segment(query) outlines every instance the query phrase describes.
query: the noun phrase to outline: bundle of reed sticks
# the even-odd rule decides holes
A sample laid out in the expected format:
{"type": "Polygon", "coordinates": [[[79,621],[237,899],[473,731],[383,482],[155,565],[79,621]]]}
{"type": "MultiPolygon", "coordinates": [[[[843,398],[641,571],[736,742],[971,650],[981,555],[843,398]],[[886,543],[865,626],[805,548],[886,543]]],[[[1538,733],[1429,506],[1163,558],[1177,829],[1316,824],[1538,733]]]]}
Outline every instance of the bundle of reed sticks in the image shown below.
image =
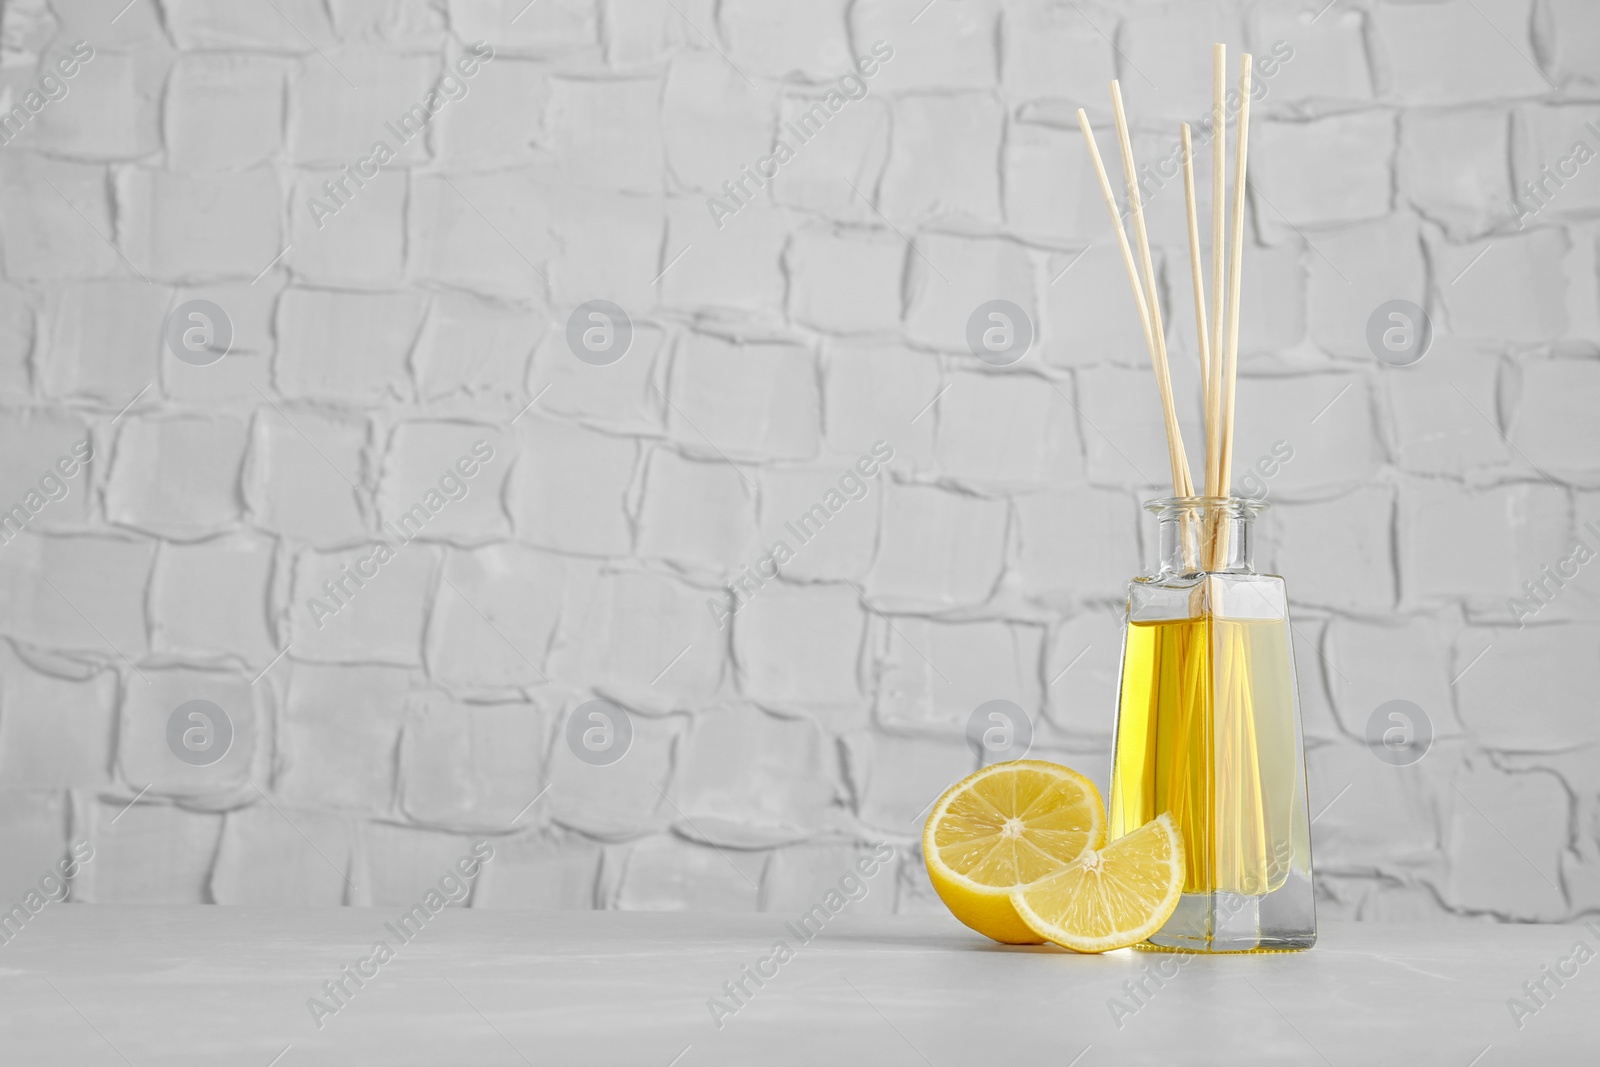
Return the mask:
{"type": "MultiPolygon", "coordinates": [[[[1242,54],[1239,77],[1239,104],[1231,224],[1225,237],[1226,126],[1226,46],[1215,43],[1212,118],[1212,269],[1210,310],[1208,315],[1195,192],[1191,130],[1188,122],[1181,125],[1182,156],[1190,258],[1203,397],[1205,438],[1204,496],[1214,502],[1230,497],[1237,366],[1252,55],[1242,54]]],[[[1081,108],[1076,112],[1115,231],[1155,373],[1163,409],[1174,495],[1185,499],[1196,494],[1177,416],[1167,353],[1165,329],[1151,257],[1140,188],[1119,83],[1113,79],[1110,90],[1138,259],[1137,263],[1086,112],[1081,108]]],[[[1220,570],[1227,558],[1227,525],[1209,508],[1201,551],[1204,570],[1220,570]]]]}

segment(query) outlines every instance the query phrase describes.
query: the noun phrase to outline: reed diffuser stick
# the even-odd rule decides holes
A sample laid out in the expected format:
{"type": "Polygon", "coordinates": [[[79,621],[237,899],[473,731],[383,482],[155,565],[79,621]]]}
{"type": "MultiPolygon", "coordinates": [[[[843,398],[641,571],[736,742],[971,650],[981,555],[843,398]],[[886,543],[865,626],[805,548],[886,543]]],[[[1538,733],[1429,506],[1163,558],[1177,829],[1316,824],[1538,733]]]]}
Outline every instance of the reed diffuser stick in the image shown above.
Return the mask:
{"type": "MultiPolygon", "coordinates": [[[[1240,324],[1239,316],[1247,181],[1247,152],[1252,56],[1245,52],[1241,57],[1239,85],[1240,105],[1236,143],[1236,158],[1232,212],[1232,244],[1229,268],[1227,322],[1222,387],[1218,400],[1221,411],[1217,495],[1226,498],[1231,492],[1231,464],[1233,451],[1238,347],[1240,324]]],[[[1224,524],[1212,538],[1212,570],[1220,569],[1225,563],[1228,553],[1226,528],[1224,524]]]]}
{"type": "MultiPolygon", "coordinates": [[[[1149,352],[1159,381],[1165,380],[1164,404],[1170,405],[1170,380],[1162,373],[1164,361],[1159,358],[1151,316],[1151,306],[1147,304],[1127,235],[1124,229],[1114,193],[1085,110],[1081,108],[1076,113],[1115,232],[1149,352]]],[[[1180,461],[1182,444],[1174,435],[1175,419],[1168,426],[1168,445],[1175,495],[1186,495],[1187,459],[1180,461]]]]}
{"type": "Polygon", "coordinates": [[[1222,434],[1219,467],[1219,495],[1228,496],[1231,485],[1231,464],[1233,448],[1238,346],[1240,327],[1240,304],[1247,181],[1247,150],[1252,62],[1252,55],[1246,53],[1241,56],[1239,91],[1241,99],[1236,140],[1236,158],[1232,212],[1232,243],[1229,267],[1226,350],[1223,372],[1222,411],[1222,434]]]}
{"type": "Polygon", "coordinates": [[[1158,388],[1162,402],[1176,494],[1187,497],[1193,494],[1192,480],[1173,398],[1162,315],[1154,275],[1137,173],[1119,83],[1113,79],[1110,90],[1125,174],[1125,181],[1135,235],[1138,242],[1146,297],[1154,344],[1152,351],[1158,388]]]}
{"type": "Polygon", "coordinates": [[[1181,130],[1182,157],[1190,255],[1201,378],[1206,395],[1207,426],[1209,427],[1209,390],[1211,351],[1209,343],[1204,285],[1204,272],[1201,257],[1192,152],[1191,130],[1188,123],[1182,123],[1181,130]]]}
{"type": "Polygon", "coordinates": [[[1133,293],[1147,347],[1152,353],[1153,359],[1154,346],[1148,310],[1129,243],[1122,225],[1114,194],[1085,111],[1080,107],[1077,115],[1106,204],[1112,220],[1130,285],[1133,293]]]}
{"type": "Polygon", "coordinates": [[[1206,420],[1205,492],[1208,497],[1218,496],[1220,449],[1220,411],[1217,403],[1221,387],[1221,362],[1223,347],[1226,247],[1225,232],[1226,148],[1226,44],[1217,43],[1213,45],[1212,178],[1212,257],[1211,372],[1204,389],[1206,420]]]}
{"type": "MultiPolygon", "coordinates": [[[[1188,235],[1197,338],[1205,417],[1202,424],[1204,447],[1202,476],[1206,478],[1205,492],[1209,495],[1211,489],[1210,466],[1212,428],[1214,423],[1211,401],[1211,367],[1213,357],[1208,335],[1203,266],[1201,256],[1193,163],[1193,149],[1190,125],[1184,122],[1181,127],[1182,161],[1188,235]]],[[[1197,541],[1203,568],[1212,555],[1211,542],[1214,537],[1215,523],[1213,515],[1202,512],[1198,517],[1197,541]]]]}

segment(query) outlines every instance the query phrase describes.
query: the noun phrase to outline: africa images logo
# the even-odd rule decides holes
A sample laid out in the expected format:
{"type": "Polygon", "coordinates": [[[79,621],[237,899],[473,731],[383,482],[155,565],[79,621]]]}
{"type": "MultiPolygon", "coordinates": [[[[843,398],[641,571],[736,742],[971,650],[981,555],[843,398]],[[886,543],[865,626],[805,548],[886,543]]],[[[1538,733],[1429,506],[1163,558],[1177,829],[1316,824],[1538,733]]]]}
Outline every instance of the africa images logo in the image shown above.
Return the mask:
{"type": "Polygon", "coordinates": [[[69,495],[71,479],[88,465],[94,454],[90,440],[86,438],[72,446],[71,454],[59,457],[53,469],[49,468],[39,477],[37,490],[30,488],[19,502],[0,512],[0,545],[9,544],[47,505],[64,499],[69,495]]]}
{"type": "Polygon", "coordinates": [[[9,94],[0,103],[0,144],[8,144],[23,133],[33,118],[51,104],[65,99],[70,91],[69,80],[77,76],[85,65],[95,58],[95,49],[86,41],[80,40],[74,44],[70,53],[58,57],[54,64],[56,71],[49,70],[47,62],[40,64],[43,71],[35,85],[24,92],[19,100],[11,105],[9,94]]]}
{"type": "MultiPolygon", "coordinates": [[[[450,102],[465,99],[470,89],[469,82],[496,54],[488,43],[478,42],[456,61],[454,70],[442,75],[435,88],[429,90],[423,100],[408,109],[392,122],[385,123],[385,128],[402,147],[422,135],[433,118],[450,102]]],[[[307,198],[307,208],[318,229],[322,229],[327,217],[337,214],[352,201],[369,180],[375,179],[382,169],[398,158],[398,149],[381,137],[375,141],[368,155],[340,168],[340,174],[323,182],[322,189],[327,201],[312,197],[307,198]]]]}
{"type": "Polygon", "coordinates": [[[306,606],[319,630],[324,627],[326,619],[335,616],[353,601],[366,584],[381,574],[381,569],[397,556],[399,549],[418,537],[427,523],[450,504],[464,499],[470,493],[470,480],[496,457],[491,443],[481,439],[473,443],[470,454],[464,454],[438,478],[438,488],[429,488],[421,499],[393,520],[384,522],[384,528],[396,538],[393,544],[382,541],[373,542],[368,551],[349,564],[344,564],[333,577],[322,583],[327,600],[312,596],[307,598],[306,606]]]}
{"type": "Polygon", "coordinates": [[[740,174],[721,185],[726,200],[713,196],[707,199],[708,210],[719,231],[735,215],[754,199],[751,183],[759,190],[776,177],[780,169],[796,157],[797,150],[815,138],[833,118],[843,111],[847,104],[864,99],[869,91],[868,81],[895,56],[894,48],[880,39],[873,44],[871,54],[856,61],[855,69],[839,77],[822,99],[805,110],[794,121],[784,120],[781,129],[796,142],[793,147],[783,135],[774,139],[771,153],[757,161],[753,173],[750,164],[741,165],[740,174]]]}
{"type": "Polygon", "coordinates": [[[308,997],[306,1006],[317,1029],[321,1030],[326,1024],[326,1019],[336,1015],[350,1005],[356,993],[383,973],[383,968],[396,958],[399,948],[408,945],[420,935],[428,923],[448,907],[466,900],[483,867],[495,858],[495,850],[486,840],[480,840],[474,844],[469,853],[461,856],[412,906],[393,922],[386,922],[383,929],[394,939],[381,938],[373,943],[369,954],[343,966],[334,978],[326,980],[322,987],[323,998],[308,997]]]}
{"type": "MultiPolygon", "coordinates": [[[[821,499],[792,521],[785,521],[784,526],[800,546],[806,545],[820,534],[829,520],[836,516],[851,502],[863,499],[869,494],[872,480],[882,473],[895,454],[892,444],[879,440],[873,444],[870,454],[862,454],[852,467],[848,467],[838,480],[837,487],[826,490],[821,499]]],[[[752,566],[747,565],[726,586],[729,603],[727,607],[717,598],[707,598],[707,607],[719,631],[725,627],[728,619],[744,608],[795,556],[796,550],[781,538],[772,544],[767,553],[752,566]]]]}

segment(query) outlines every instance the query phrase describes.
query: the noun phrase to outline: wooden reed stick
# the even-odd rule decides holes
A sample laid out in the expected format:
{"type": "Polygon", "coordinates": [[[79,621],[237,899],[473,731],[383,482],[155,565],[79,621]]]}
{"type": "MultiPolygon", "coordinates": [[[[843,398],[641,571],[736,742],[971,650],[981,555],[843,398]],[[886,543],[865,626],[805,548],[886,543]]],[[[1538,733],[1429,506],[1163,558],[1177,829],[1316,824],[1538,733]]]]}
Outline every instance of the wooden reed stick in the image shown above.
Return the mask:
{"type": "Polygon", "coordinates": [[[1189,124],[1183,123],[1181,127],[1182,156],[1190,257],[1202,387],[1207,393],[1206,409],[1209,415],[1210,347],[1208,334],[1204,280],[1204,271],[1201,257],[1193,165],[1191,131],[1189,124]]]}
{"type": "MultiPolygon", "coordinates": [[[[1244,231],[1244,216],[1247,187],[1247,152],[1252,56],[1246,52],[1241,58],[1239,89],[1241,100],[1238,122],[1232,226],[1232,244],[1229,268],[1226,347],[1221,402],[1221,442],[1219,465],[1218,496],[1227,497],[1231,490],[1231,464],[1233,451],[1239,324],[1239,313],[1244,231]]],[[[1223,534],[1213,539],[1213,569],[1220,567],[1227,557],[1225,526],[1223,534]]]]}
{"type": "MultiPolygon", "coordinates": [[[[1077,115],[1115,232],[1140,319],[1148,350],[1160,384],[1164,384],[1163,402],[1170,412],[1171,402],[1170,379],[1162,372],[1165,368],[1164,351],[1158,347],[1155,327],[1152,322],[1152,309],[1157,304],[1147,301],[1112,187],[1085,110],[1080,108],[1077,115]]],[[[1172,471],[1174,496],[1187,496],[1190,492],[1186,459],[1182,459],[1181,438],[1174,447],[1173,422],[1168,422],[1169,461],[1172,471]]]]}
{"type": "Polygon", "coordinates": [[[1077,117],[1091,157],[1113,225],[1140,319],[1147,347],[1154,361],[1155,349],[1149,313],[1129,243],[1123,227],[1116,200],[1085,110],[1081,108],[1077,112],[1077,117]]]}
{"type": "Polygon", "coordinates": [[[1241,100],[1237,129],[1232,226],[1232,243],[1229,267],[1226,354],[1222,397],[1222,438],[1219,467],[1219,495],[1226,496],[1230,493],[1234,427],[1236,375],[1240,321],[1239,317],[1247,180],[1247,150],[1252,62],[1252,55],[1246,53],[1241,56],[1239,88],[1241,100]]]}
{"type": "Polygon", "coordinates": [[[1135,232],[1139,247],[1149,319],[1152,328],[1154,368],[1162,403],[1176,495],[1187,497],[1193,495],[1193,486],[1172,391],[1163,322],[1153,270],[1135,163],[1118,81],[1109,83],[1124,168],[1126,185],[1135,232]]]}
{"type": "Polygon", "coordinates": [[[1204,387],[1207,418],[1205,492],[1210,498],[1217,495],[1218,463],[1220,456],[1220,413],[1217,402],[1220,389],[1220,367],[1224,319],[1225,224],[1226,80],[1226,45],[1219,43],[1213,46],[1214,69],[1212,123],[1212,306],[1211,375],[1204,387]]]}

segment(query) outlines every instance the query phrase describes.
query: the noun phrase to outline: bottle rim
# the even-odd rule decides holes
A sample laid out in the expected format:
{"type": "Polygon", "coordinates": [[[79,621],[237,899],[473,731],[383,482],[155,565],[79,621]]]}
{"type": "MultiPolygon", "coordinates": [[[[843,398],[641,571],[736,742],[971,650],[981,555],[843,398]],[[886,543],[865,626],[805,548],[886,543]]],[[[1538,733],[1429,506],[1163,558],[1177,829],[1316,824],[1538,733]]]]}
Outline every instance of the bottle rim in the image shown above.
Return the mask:
{"type": "Polygon", "coordinates": [[[1144,509],[1157,516],[1187,512],[1202,513],[1212,511],[1224,513],[1234,517],[1252,519],[1271,506],[1264,499],[1245,497],[1217,497],[1191,496],[1161,498],[1149,500],[1142,505],[1144,509]]]}

